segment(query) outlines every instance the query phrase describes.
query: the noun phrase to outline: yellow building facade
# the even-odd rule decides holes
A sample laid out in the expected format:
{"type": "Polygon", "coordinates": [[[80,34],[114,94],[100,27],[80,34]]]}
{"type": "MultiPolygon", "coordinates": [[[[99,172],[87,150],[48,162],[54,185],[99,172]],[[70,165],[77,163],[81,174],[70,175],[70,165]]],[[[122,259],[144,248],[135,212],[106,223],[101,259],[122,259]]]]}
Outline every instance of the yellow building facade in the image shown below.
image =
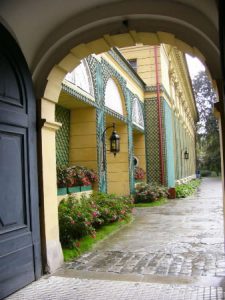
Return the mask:
{"type": "Polygon", "coordinates": [[[178,183],[185,182],[195,177],[196,170],[195,165],[195,124],[198,118],[186,61],[184,55],[175,48],[167,45],[157,46],[147,46],[139,45],[119,50],[115,48],[103,54],[89,56],[73,71],[65,77],[56,110],[56,120],[62,124],[62,128],[57,132],[56,141],[57,165],[78,165],[93,169],[98,173],[99,181],[94,188],[102,191],[124,195],[133,193],[135,185],[135,166],[145,170],[146,175],[145,182],[163,184],[169,188],[173,187],[178,183]],[[103,133],[106,128],[112,126],[113,122],[120,137],[120,152],[115,156],[107,150],[109,146],[110,128],[106,133],[103,141],[103,133]],[[104,153],[103,142],[106,146],[106,153],[104,153]],[[105,170],[102,168],[105,163],[105,170]]]}

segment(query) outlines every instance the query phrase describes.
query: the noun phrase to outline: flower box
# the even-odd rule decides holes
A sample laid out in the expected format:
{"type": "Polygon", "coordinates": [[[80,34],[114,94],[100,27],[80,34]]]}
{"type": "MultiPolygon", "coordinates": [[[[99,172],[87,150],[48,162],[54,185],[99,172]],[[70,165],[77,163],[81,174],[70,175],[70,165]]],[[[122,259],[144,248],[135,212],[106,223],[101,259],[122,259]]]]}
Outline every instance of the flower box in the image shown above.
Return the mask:
{"type": "Polygon", "coordinates": [[[61,188],[57,188],[57,195],[60,195],[58,196],[62,195],[66,195],[67,193],[67,187],[63,187],[61,188]]]}
{"type": "Polygon", "coordinates": [[[81,191],[81,190],[80,186],[72,186],[74,187],[68,187],[67,189],[69,194],[70,193],[77,193],[81,191]]]}
{"type": "Polygon", "coordinates": [[[145,181],[141,179],[135,179],[134,183],[135,181],[135,184],[142,183],[145,181]]]}
{"type": "Polygon", "coordinates": [[[87,185],[85,186],[81,186],[80,189],[81,187],[81,192],[84,191],[88,191],[92,190],[92,185],[87,185]]]}

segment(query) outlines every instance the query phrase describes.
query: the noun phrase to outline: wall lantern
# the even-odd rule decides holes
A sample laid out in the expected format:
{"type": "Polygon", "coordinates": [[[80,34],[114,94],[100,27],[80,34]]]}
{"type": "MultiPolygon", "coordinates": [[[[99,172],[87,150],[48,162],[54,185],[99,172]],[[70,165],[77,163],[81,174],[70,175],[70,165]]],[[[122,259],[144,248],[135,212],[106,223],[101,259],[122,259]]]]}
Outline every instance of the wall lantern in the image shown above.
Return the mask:
{"type": "Polygon", "coordinates": [[[189,159],[189,151],[188,153],[187,148],[184,153],[184,159],[189,159]]]}
{"type": "Polygon", "coordinates": [[[110,149],[109,151],[114,154],[114,158],[116,155],[120,150],[120,138],[115,129],[115,124],[114,122],[112,126],[105,127],[107,128],[103,131],[102,137],[103,153],[103,159],[102,166],[103,164],[103,169],[105,172],[106,164],[106,157],[105,144],[104,139],[105,141],[105,135],[106,131],[110,128],[113,128],[113,130],[109,140],[110,140],[110,149]]]}
{"type": "Polygon", "coordinates": [[[113,131],[110,138],[110,153],[111,151],[114,155],[115,158],[116,154],[120,151],[120,138],[115,129],[115,123],[113,123],[113,125],[107,128],[113,128],[113,131]]]}

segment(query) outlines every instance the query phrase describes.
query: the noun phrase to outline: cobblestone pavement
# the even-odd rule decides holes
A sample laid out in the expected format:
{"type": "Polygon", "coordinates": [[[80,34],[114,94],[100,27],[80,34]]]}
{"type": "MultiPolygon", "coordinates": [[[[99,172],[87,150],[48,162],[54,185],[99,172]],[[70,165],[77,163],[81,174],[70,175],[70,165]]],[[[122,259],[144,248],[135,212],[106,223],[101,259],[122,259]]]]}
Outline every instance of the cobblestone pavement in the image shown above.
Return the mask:
{"type": "Polygon", "coordinates": [[[217,179],[205,179],[195,196],[179,200],[170,200],[168,204],[159,207],[143,208],[136,209],[136,213],[135,221],[98,245],[95,250],[84,255],[75,261],[66,264],[66,268],[70,269],[101,272],[111,272],[123,274],[131,273],[168,276],[166,275],[180,276],[225,276],[225,256],[224,251],[223,228],[222,201],[221,182],[217,179]]]}
{"type": "Polygon", "coordinates": [[[95,299],[100,300],[133,300],[179,300],[183,299],[194,300],[218,300],[225,299],[225,293],[223,289],[219,287],[188,287],[181,285],[179,286],[175,285],[175,286],[163,284],[155,284],[134,282],[99,280],[93,280],[57,277],[53,276],[47,279],[42,279],[32,284],[8,298],[6,300],[53,300],[74,300],[72,299],[81,300],[91,300],[95,299]]]}
{"type": "Polygon", "coordinates": [[[77,299],[81,300],[140,299],[180,300],[185,299],[194,300],[205,299],[225,299],[225,262],[223,232],[222,197],[221,182],[217,179],[205,179],[197,193],[193,196],[185,199],[169,201],[166,205],[159,207],[136,209],[134,222],[126,226],[118,232],[98,244],[94,250],[85,254],[78,259],[68,263],[53,276],[45,277],[7,298],[9,300],[38,299],[42,300],[53,299],[77,299]]]}
{"type": "Polygon", "coordinates": [[[75,262],[67,263],[66,267],[70,269],[83,270],[102,272],[111,272],[123,274],[130,273],[136,273],[146,275],[146,274],[153,275],[160,275],[164,276],[169,275],[176,276],[180,275],[191,276],[225,276],[225,257],[223,253],[216,253],[216,257],[211,253],[205,253],[201,252],[193,254],[193,253],[187,251],[180,254],[174,254],[162,252],[146,253],[138,253],[115,251],[104,251],[103,253],[99,252],[88,254],[77,260],[75,262]]]}

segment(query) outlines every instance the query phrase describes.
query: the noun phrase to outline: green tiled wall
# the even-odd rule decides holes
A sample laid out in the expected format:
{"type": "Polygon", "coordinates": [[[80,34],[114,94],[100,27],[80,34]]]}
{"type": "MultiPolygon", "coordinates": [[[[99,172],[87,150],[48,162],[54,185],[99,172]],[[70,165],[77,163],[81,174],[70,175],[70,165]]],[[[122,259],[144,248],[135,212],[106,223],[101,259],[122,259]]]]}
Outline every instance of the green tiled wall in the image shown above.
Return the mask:
{"type": "Polygon", "coordinates": [[[56,160],[57,166],[61,166],[68,165],[69,161],[69,147],[70,127],[70,110],[69,110],[58,105],[56,105],[55,115],[56,121],[62,123],[62,127],[56,132],[56,160]]]}
{"type": "MultiPolygon", "coordinates": [[[[160,168],[159,145],[159,132],[158,119],[157,102],[157,98],[152,98],[148,99],[145,99],[144,107],[145,127],[145,134],[146,156],[146,165],[147,181],[151,183],[160,183],[160,168]]],[[[164,128],[164,120],[163,122],[164,116],[163,118],[164,113],[163,102],[161,98],[161,106],[162,124],[162,128],[164,128]]],[[[164,167],[165,175],[166,175],[165,151],[165,142],[163,142],[163,147],[164,167]]],[[[167,185],[166,176],[164,176],[164,184],[167,185]]],[[[164,129],[163,130],[163,141],[165,140],[164,133],[164,129]]]]}

